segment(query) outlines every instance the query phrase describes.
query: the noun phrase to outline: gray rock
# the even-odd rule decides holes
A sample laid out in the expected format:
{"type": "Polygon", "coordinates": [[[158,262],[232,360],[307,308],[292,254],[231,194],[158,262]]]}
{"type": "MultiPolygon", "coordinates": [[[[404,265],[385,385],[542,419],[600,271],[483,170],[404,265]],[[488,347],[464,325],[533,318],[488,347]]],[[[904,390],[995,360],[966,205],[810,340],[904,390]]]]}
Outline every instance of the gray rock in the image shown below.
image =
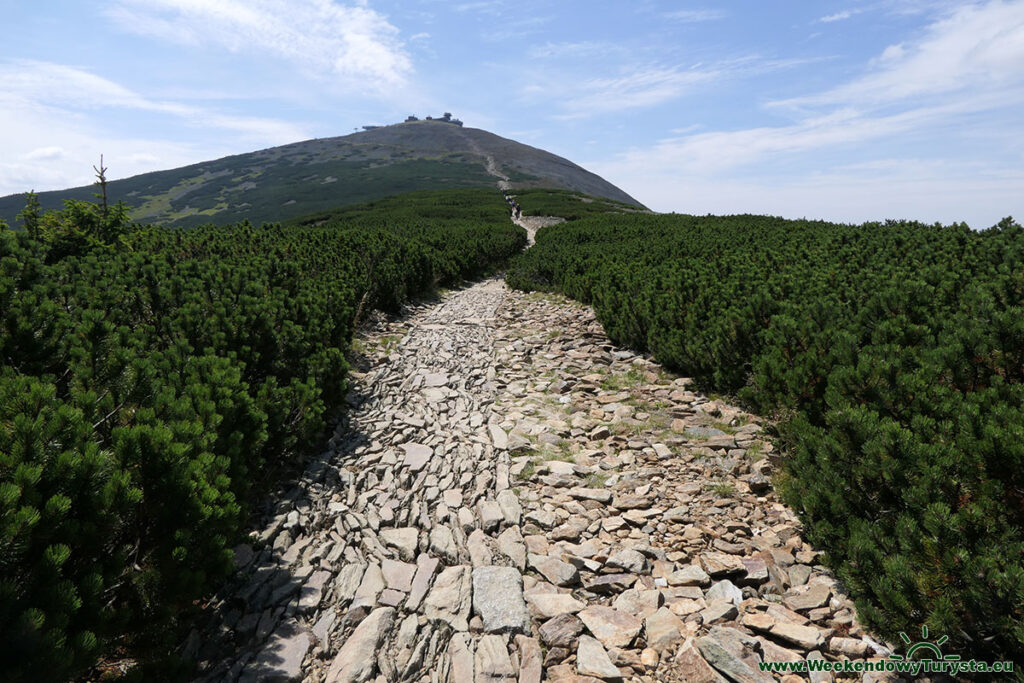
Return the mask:
{"type": "Polygon", "coordinates": [[[868,645],[864,641],[854,638],[834,637],[830,639],[828,647],[831,652],[838,654],[842,654],[854,659],[858,659],[866,657],[868,653],[868,645]]]}
{"type": "Polygon", "coordinates": [[[576,614],[587,606],[583,603],[569,594],[559,593],[535,593],[526,594],[526,600],[532,613],[541,618],[549,618],[564,614],[576,614]]]}
{"type": "Polygon", "coordinates": [[[757,494],[765,493],[771,489],[771,483],[765,476],[759,473],[755,473],[748,476],[746,480],[752,493],[757,494]]]}
{"type": "Polygon", "coordinates": [[[645,619],[644,623],[647,645],[660,653],[669,649],[682,639],[684,628],[683,622],[667,608],[663,607],[645,619]]]}
{"type": "Polygon", "coordinates": [[[504,515],[500,506],[496,501],[490,500],[481,500],[477,506],[477,510],[483,530],[489,533],[496,532],[500,527],[501,523],[504,519],[504,515]]]}
{"type": "Polygon", "coordinates": [[[379,565],[371,564],[367,566],[351,604],[351,608],[367,607],[371,609],[376,605],[377,599],[385,587],[385,581],[379,565]]]}
{"type": "Polygon", "coordinates": [[[624,549],[612,555],[606,560],[605,565],[614,569],[619,569],[625,572],[640,574],[648,570],[649,564],[646,557],[635,550],[629,549],[624,549]]]}
{"type": "Polygon", "coordinates": [[[508,447],[508,436],[506,432],[497,425],[491,423],[488,427],[492,442],[496,450],[506,450],[508,447]]]}
{"type": "Polygon", "coordinates": [[[454,534],[450,528],[442,524],[438,524],[431,529],[429,537],[429,542],[430,550],[435,553],[442,556],[447,562],[452,563],[458,562],[458,547],[455,541],[454,534]]]}
{"type": "Polygon", "coordinates": [[[413,580],[411,589],[406,604],[406,608],[413,611],[417,610],[428,591],[435,572],[440,563],[438,559],[432,558],[425,554],[420,554],[417,560],[416,571],[413,580]]]}
{"type": "Polygon", "coordinates": [[[381,571],[388,588],[408,593],[411,589],[417,566],[413,564],[395,561],[390,559],[383,559],[381,565],[381,571]]]}
{"type": "Polygon", "coordinates": [[[405,451],[404,464],[411,472],[419,472],[428,464],[433,454],[433,449],[426,445],[413,443],[402,444],[401,448],[405,451]]]}
{"type": "MultiPolygon", "coordinates": [[[[811,683],[832,683],[834,679],[832,673],[830,672],[811,670],[809,673],[809,678],[811,683]]],[[[823,655],[817,651],[809,653],[806,658],[808,661],[815,660],[820,660],[824,659],[823,655]]]]}
{"type": "Polygon", "coordinates": [[[449,377],[444,373],[430,373],[424,376],[423,386],[431,388],[442,387],[447,385],[449,381],[449,377]]]}
{"type": "Polygon", "coordinates": [[[821,607],[828,604],[831,597],[831,591],[829,587],[820,583],[815,583],[800,591],[792,591],[783,597],[783,604],[790,609],[796,611],[803,611],[821,607]]]}
{"type": "Polygon", "coordinates": [[[741,589],[728,580],[721,580],[710,587],[705,593],[705,599],[710,603],[719,600],[723,600],[728,601],[738,606],[743,600],[743,594],[741,589]]]}
{"type": "Polygon", "coordinates": [[[633,586],[636,581],[636,576],[632,574],[610,574],[600,576],[586,583],[585,588],[592,593],[604,594],[619,593],[633,586]]]}
{"type": "Polygon", "coordinates": [[[234,547],[233,552],[233,558],[236,569],[241,569],[249,565],[254,556],[254,553],[251,545],[245,544],[241,544],[234,547]]]}
{"type": "Polygon", "coordinates": [[[381,644],[394,622],[395,610],[390,607],[383,607],[375,610],[359,624],[337,654],[333,661],[325,679],[325,683],[362,683],[370,679],[376,670],[376,654],[381,644]]]}
{"type": "Polygon", "coordinates": [[[537,639],[519,635],[515,639],[519,652],[519,674],[518,683],[541,683],[543,670],[542,665],[542,652],[537,639]]]}
{"type": "Polygon", "coordinates": [[[307,612],[312,610],[319,606],[323,595],[323,587],[332,576],[330,572],[326,571],[317,571],[312,574],[300,590],[299,601],[298,608],[300,612],[307,612]]]}
{"type": "Polygon", "coordinates": [[[551,583],[557,586],[571,586],[577,584],[580,578],[579,571],[575,566],[561,561],[553,557],[544,555],[529,554],[527,558],[529,566],[545,577],[551,583]]]}
{"type": "Polygon", "coordinates": [[[771,675],[765,672],[760,672],[757,668],[756,640],[747,639],[734,629],[714,626],[708,634],[696,640],[696,645],[700,653],[709,664],[728,679],[737,683],[770,683],[774,680],[771,675]]]}
{"type": "Polygon", "coordinates": [[[472,583],[471,568],[466,566],[446,567],[438,576],[432,588],[424,601],[424,613],[428,619],[444,621],[457,631],[468,631],[468,619],[471,607],[472,583]]]}
{"type": "Polygon", "coordinates": [[[523,537],[518,526],[510,526],[498,536],[497,543],[498,549],[511,560],[520,571],[525,569],[527,556],[527,552],[523,537]]]}
{"type": "Polygon", "coordinates": [[[561,614],[546,621],[538,630],[541,639],[548,647],[559,647],[571,649],[575,646],[577,638],[584,631],[584,624],[578,617],[571,614],[561,614]]]}
{"type": "Polygon", "coordinates": [[[515,671],[503,637],[495,635],[486,635],[481,637],[477,644],[475,659],[476,681],[482,683],[486,681],[515,680],[515,671]]]}
{"type": "Polygon", "coordinates": [[[606,651],[599,641],[586,635],[579,637],[576,666],[577,672],[582,676],[591,676],[605,680],[618,680],[622,677],[621,673],[612,663],[606,651]]]}
{"type": "Polygon", "coordinates": [[[606,504],[611,503],[613,496],[611,492],[605,489],[579,488],[572,488],[567,492],[571,497],[582,500],[591,500],[606,504]]]}
{"type": "Polygon", "coordinates": [[[671,573],[667,578],[668,585],[673,586],[703,586],[710,583],[710,576],[700,566],[694,565],[689,565],[681,569],[671,573]]]}
{"type": "Polygon", "coordinates": [[[772,626],[770,632],[772,636],[790,644],[795,645],[805,651],[819,648],[825,642],[822,633],[815,626],[804,626],[783,622],[779,622],[772,626]]]}
{"type": "Polygon", "coordinates": [[[385,546],[392,547],[398,551],[400,559],[407,562],[414,560],[416,556],[419,533],[418,529],[411,527],[405,527],[401,528],[388,528],[380,530],[380,537],[385,546]]]}
{"type": "Polygon", "coordinates": [[[465,681],[467,683],[474,681],[474,658],[469,646],[469,635],[462,633],[457,633],[452,636],[448,649],[448,654],[451,662],[449,676],[447,680],[452,683],[465,681]]]}
{"type": "Polygon", "coordinates": [[[558,526],[550,532],[550,536],[553,541],[569,541],[574,543],[578,542],[587,528],[586,524],[574,520],[558,526]]]}
{"type": "Polygon", "coordinates": [[[640,620],[633,616],[610,607],[596,605],[588,607],[577,615],[593,635],[606,647],[629,647],[641,630],[643,624],[640,620]]]}
{"type": "Polygon", "coordinates": [[[703,568],[707,574],[714,578],[722,577],[726,575],[741,574],[746,573],[746,568],[740,558],[734,555],[713,551],[708,551],[701,554],[700,559],[703,568]]]}
{"type": "Polygon", "coordinates": [[[244,677],[262,681],[297,681],[302,679],[302,662],[312,643],[312,637],[293,620],[287,620],[277,628],[259,653],[244,669],[244,677]]]}
{"type": "Polygon", "coordinates": [[[517,496],[510,490],[506,489],[497,494],[496,499],[507,526],[519,526],[522,516],[522,508],[517,496]]]}
{"type": "Polygon", "coordinates": [[[522,577],[518,570],[508,567],[485,566],[475,568],[472,573],[473,595],[472,599],[474,612],[482,618],[484,631],[488,633],[528,633],[530,626],[530,618],[523,596],[523,588],[522,577]]]}
{"type": "Polygon", "coordinates": [[[475,529],[470,535],[467,541],[467,548],[469,552],[471,560],[471,564],[475,567],[486,566],[492,564],[493,557],[491,551],[486,542],[486,535],[481,529],[475,529]]]}
{"type": "Polygon", "coordinates": [[[552,529],[557,523],[558,518],[552,512],[541,509],[529,512],[525,516],[525,520],[534,524],[543,529],[552,529]]]}
{"type": "Polygon", "coordinates": [[[688,683],[728,683],[727,679],[720,675],[704,658],[697,649],[691,639],[681,647],[674,660],[674,667],[680,681],[688,683]]]}
{"type": "Polygon", "coordinates": [[[805,585],[812,574],[812,568],[806,565],[798,564],[789,568],[787,572],[790,585],[794,587],[805,585]]]}
{"type": "Polygon", "coordinates": [[[723,620],[727,620],[736,619],[738,612],[736,605],[727,600],[718,600],[708,604],[710,605],[699,613],[704,624],[711,624],[723,620]]]}
{"type": "Polygon", "coordinates": [[[332,628],[337,619],[337,613],[332,609],[327,609],[313,627],[311,632],[321,644],[326,644],[332,628]]]}
{"type": "Polygon", "coordinates": [[[744,585],[759,585],[769,580],[768,566],[764,560],[759,558],[746,557],[741,559],[747,571],[740,582],[744,585]]]}

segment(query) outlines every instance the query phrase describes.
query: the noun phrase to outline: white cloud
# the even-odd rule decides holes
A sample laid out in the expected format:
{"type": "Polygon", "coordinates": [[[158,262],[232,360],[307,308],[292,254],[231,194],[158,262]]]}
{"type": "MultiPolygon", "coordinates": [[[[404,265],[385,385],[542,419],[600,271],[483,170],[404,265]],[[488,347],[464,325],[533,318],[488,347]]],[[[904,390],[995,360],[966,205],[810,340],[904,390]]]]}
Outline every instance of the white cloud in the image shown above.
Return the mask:
{"type": "Polygon", "coordinates": [[[102,153],[110,169],[109,178],[116,179],[158,169],[176,167],[227,154],[232,150],[225,146],[189,145],[135,136],[111,134],[89,118],[22,99],[0,94],[0,144],[6,152],[0,159],[0,196],[33,190],[43,191],[90,184],[94,178],[92,168],[102,153]]]}
{"type": "MultiPolygon", "coordinates": [[[[556,104],[563,112],[554,117],[558,119],[577,119],[599,114],[654,107],[677,99],[703,86],[724,79],[763,73],[790,68],[816,60],[799,59],[781,60],[768,60],[753,56],[724,61],[673,66],[633,64],[622,66],[616,75],[586,76],[564,71],[538,70],[524,77],[519,92],[524,98],[545,100],[556,104]]],[[[578,44],[575,49],[589,49],[588,44],[578,44]]]]}
{"type": "Polygon", "coordinates": [[[682,131],[651,146],[633,150],[593,167],[654,208],[716,213],[745,211],[857,221],[890,217],[913,217],[925,220],[966,220],[975,227],[987,227],[1009,213],[1024,214],[1024,174],[1015,151],[1024,132],[1024,120],[1011,114],[1024,105],[1024,2],[991,1],[946,12],[915,39],[891,46],[867,65],[867,74],[824,92],[774,103],[775,112],[792,111],[793,124],[687,134],[682,131]],[[912,163],[900,160],[871,161],[873,155],[890,155],[893,144],[917,149],[936,158],[912,163]],[[847,158],[850,151],[868,163],[829,169],[821,150],[838,150],[834,158],[847,158]]]}
{"type": "Polygon", "coordinates": [[[41,191],[90,182],[91,167],[103,152],[112,169],[111,178],[182,165],[249,149],[254,145],[268,146],[310,138],[300,126],[272,119],[231,115],[173,101],[152,99],[95,74],[74,67],[35,61],[20,60],[0,64],[0,145],[6,152],[0,163],[0,196],[34,188],[41,191]],[[126,135],[117,129],[117,123],[106,123],[126,113],[136,117],[140,111],[166,116],[171,123],[180,123],[197,128],[225,131],[217,145],[208,146],[126,135]]]}
{"type": "Polygon", "coordinates": [[[721,10],[716,10],[704,9],[702,10],[681,10],[669,12],[664,15],[667,18],[677,21],[687,23],[694,23],[718,20],[728,17],[728,12],[721,10]]]}
{"type": "Polygon", "coordinates": [[[887,116],[865,116],[853,109],[839,110],[823,116],[809,118],[794,125],[699,133],[665,139],[650,147],[632,150],[619,156],[614,165],[622,173],[660,174],[666,177],[677,177],[682,174],[707,175],[727,172],[738,168],[824,148],[845,145],[857,145],[925,129],[952,116],[971,113],[971,107],[961,104],[916,109],[887,116]]]}
{"type": "Polygon", "coordinates": [[[458,12],[480,12],[494,15],[499,14],[503,11],[505,3],[501,0],[482,0],[474,2],[460,3],[451,8],[458,12]]]}
{"type": "Polygon", "coordinates": [[[548,42],[541,45],[534,45],[527,50],[527,54],[530,58],[537,59],[563,58],[568,57],[576,58],[597,56],[612,53],[622,53],[626,51],[622,46],[613,43],[596,41],[580,41],[576,42],[548,42]]]}
{"type": "Polygon", "coordinates": [[[381,14],[358,2],[354,5],[343,5],[331,0],[116,0],[107,14],[128,31],[172,42],[198,46],[216,46],[235,53],[270,54],[296,64],[309,76],[331,81],[345,88],[382,93],[404,83],[413,66],[398,36],[398,30],[381,14]]]}
{"type": "Polygon", "coordinates": [[[703,174],[669,176],[661,173],[625,172],[616,164],[591,163],[586,165],[655,210],[680,212],[700,215],[751,213],[855,223],[893,218],[948,223],[962,221],[977,229],[990,227],[1009,214],[1019,219],[1024,213],[1024,200],[1019,190],[1024,183],[1024,171],[976,164],[939,163],[926,159],[888,159],[873,163],[809,173],[798,177],[713,177],[703,174]]]}
{"type": "Polygon", "coordinates": [[[125,109],[167,114],[196,126],[220,128],[249,135],[263,142],[274,143],[292,142],[308,137],[300,126],[268,118],[225,115],[212,110],[165,100],[151,99],[114,82],[82,69],[65,65],[27,60],[16,60],[0,64],[0,101],[20,100],[40,108],[62,109],[70,113],[102,109],[125,109]]]}
{"type": "Polygon", "coordinates": [[[62,147],[56,146],[50,146],[37,148],[22,156],[24,160],[31,161],[51,161],[60,159],[66,156],[66,152],[62,147]]]}
{"type": "Polygon", "coordinates": [[[718,74],[713,70],[688,69],[681,67],[647,67],[628,71],[619,76],[583,79],[568,85],[555,85],[549,88],[541,88],[542,92],[560,91],[562,98],[561,105],[566,111],[560,118],[577,118],[602,113],[654,106],[677,98],[694,86],[712,79],[718,74]]]}
{"type": "Polygon", "coordinates": [[[862,77],[820,94],[784,101],[777,104],[797,106],[841,105],[852,104],[859,106],[885,104],[923,96],[942,96],[958,92],[992,92],[1020,86],[1024,81],[1024,2],[995,0],[986,4],[964,6],[931,25],[919,41],[889,46],[874,63],[875,69],[862,77]]]}
{"type": "Polygon", "coordinates": [[[818,19],[818,22],[823,23],[831,23],[845,20],[850,18],[857,14],[861,13],[862,10],[845,10],[833,14],[824,16],[818,19]]]}

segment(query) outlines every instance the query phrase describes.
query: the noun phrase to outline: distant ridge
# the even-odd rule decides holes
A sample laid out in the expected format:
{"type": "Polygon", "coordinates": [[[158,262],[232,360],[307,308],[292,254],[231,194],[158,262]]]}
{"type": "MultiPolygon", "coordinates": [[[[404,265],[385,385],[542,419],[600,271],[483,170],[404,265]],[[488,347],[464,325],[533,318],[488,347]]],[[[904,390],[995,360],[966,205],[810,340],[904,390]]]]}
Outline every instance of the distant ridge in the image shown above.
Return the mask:
{"type": "MultiPolygon", "coordinates": [[[[566,189],[641,206],[637,200],[604,179],[557,155],[481,130],[437,119],[407,121],[338,137],[310,140],[163,171],[152,172],[110,182],[107,190],[112,201],[123,200],[132,207],[133,220],[185,227],[207,223],[224,224],[247,219],[255,223],[283,220],[315,212],[417,190],[478,187],[532,188],[537,187],[566,189]]],[[[64,199],[92,200],[95,188],[88,186],[38,194],[44,209],[59,208],[64,199]]],[[[15,217],[25,204],[23,193],[0,198],[0,216],[16,227],[15,217]]],[[[116,159],[106,160],[111,167],[116,167],[116,159]]]]}

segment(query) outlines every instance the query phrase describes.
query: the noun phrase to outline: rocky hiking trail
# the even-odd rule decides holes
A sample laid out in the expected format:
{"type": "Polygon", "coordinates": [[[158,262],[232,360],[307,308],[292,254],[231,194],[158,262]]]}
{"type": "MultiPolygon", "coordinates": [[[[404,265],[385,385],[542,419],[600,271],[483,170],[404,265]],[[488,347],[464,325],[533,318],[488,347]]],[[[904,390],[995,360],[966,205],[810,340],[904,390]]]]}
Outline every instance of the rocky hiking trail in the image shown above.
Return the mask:
{"type": "MultiPolygon", "coordinates": [[[[649,360],[611,345],[589,309],[560,297],[513,292],[495,278],[444,295],[440,302],[412,305],[395,320],[379,321],[361,336],[366,371],[354,373],[350,407],[327,449],[277,501],[250,543],[236,548],[237,574],[211,602],[209,623],[193,632],[183,649],[199,662],[202,681],[464,682],[517,681],[799,681],[807,677],[759,672],[757,661],[879,658],[890,652],[861,631],[852,605],[801,538],[799,522],[771,491],[771,450],[758,418],[692,390],[689,380],[672,375],[649,360]]],[[[832,681],[832,674],[815,673],[811,681],[832,681]]],[[[871,673],[862,680],[889,680],[871,673]]]]}

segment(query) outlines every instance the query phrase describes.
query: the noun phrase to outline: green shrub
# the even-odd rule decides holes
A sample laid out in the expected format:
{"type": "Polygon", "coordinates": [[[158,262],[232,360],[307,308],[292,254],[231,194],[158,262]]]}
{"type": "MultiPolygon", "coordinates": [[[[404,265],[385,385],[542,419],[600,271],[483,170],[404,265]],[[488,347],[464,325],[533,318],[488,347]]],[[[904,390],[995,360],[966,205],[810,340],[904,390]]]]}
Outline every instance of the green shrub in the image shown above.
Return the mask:
{"type": "Polygon", "coordinates": [[[1010,219],[987,231],[899,222],[854,226],[753,216],[603,216],[539,231],[536,247],[516,258],[507,279],[515,288],[555,290],[592,304],[613,341],[651,351],[660,361],[716,390],[737,394],[755,410],[794,416],[779,426],[789,454],[783,496],[805,521],[807,534],[850,588],[866,621],[894,640],[898,631],[917,632],[921,625],[950,636],[958,654],[1021,661],[1024,652],[1024,336],[1024,230],[1010,219]]]}
{"type": "Polygon", "coordinates": [[[113,645],[143,653],[166,646],[177,616],[230,572],[232,553],[251,502],[315,443],[347,394],[345,350],[350,347],[359,309],[396,309],[411,298],[495,267],[525,245],[525,231],[510,224],[499,193],[463,193],[449,201],[445,217],[421,217],[416,210],[431,205],[428,197],[412,200],[396,220],[388,209],[358,208],[321,225],[200,227],[190,231],[134,226],[108,241],[78,220],[83,210],[41,217],[41,224],[65,226],[38,236],[0,230],[0,578],[1,664],[7,681],[58,681],[79,674],[113,645]],[[70,249],[66,235],[87,235],[70,249]]]}

